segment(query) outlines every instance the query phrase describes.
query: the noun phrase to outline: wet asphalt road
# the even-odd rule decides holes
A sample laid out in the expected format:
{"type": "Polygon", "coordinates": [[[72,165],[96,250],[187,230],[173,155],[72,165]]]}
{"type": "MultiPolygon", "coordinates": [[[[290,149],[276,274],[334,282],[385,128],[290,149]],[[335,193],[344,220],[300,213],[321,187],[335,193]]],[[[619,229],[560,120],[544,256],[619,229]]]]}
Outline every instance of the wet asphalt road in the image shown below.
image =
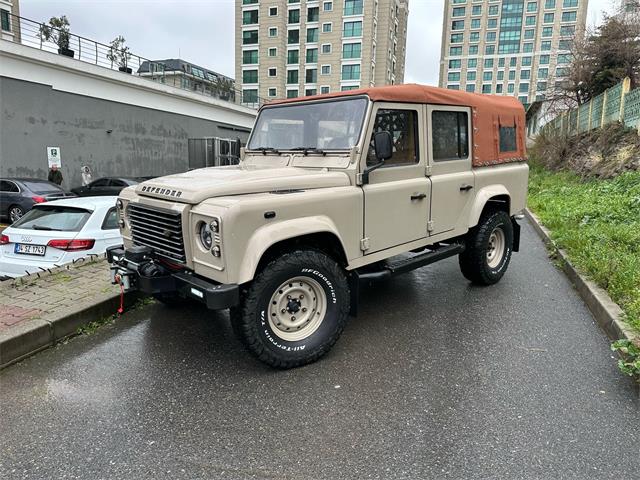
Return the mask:
{"type": "Polygon", "coordinates": [[[526,225],[522,248],[501,283],[489,288],[473,288],[460,275],[454,258],[367,289],[363,294],[360,317],[353,319],[335,348],[321,362],[291,371],[271,371],[245,354],[233,337],[226,313],[210,313],[197,305],[175,312],[152,304],[89,336],[79,337],[0,372],[0,479],[123,478],[321,479],[325,478],[484,479],[638,478],[640,470],[640,403],[631,381],[618,373],[607,341],[563,275],[548,261],[545,249],[526,225]]]}

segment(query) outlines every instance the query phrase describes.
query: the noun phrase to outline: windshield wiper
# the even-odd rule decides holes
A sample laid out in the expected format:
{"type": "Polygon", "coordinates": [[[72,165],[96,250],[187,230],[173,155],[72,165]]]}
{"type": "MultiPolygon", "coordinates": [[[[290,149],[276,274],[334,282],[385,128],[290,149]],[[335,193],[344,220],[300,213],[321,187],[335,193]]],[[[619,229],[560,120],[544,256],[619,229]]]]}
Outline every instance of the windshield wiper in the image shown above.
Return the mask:
{"type": "Polygon", "coordinates": [[[32,227],[31,228],[35,230],[52,231],[63,231],[60,229],[58,229],[46,226],[32,225],[32,227]]]}
{"type": "Polygon", "coordinates": [[[253,149],[251,150],[254,150],[261,151],[263,155],[266,155],[266,152],[272,152],[279,155],[280,151],[273,147],[258,147],[253,149]]]}
{"type": "Polygon", "coordinates": [[[310,153],[314,153],[321,154],[326,157],[326,152],[323,150],[316,147],[296,147],[291,149],[293,151],[302,151],[305,156],[309,154],[310,153]]]}

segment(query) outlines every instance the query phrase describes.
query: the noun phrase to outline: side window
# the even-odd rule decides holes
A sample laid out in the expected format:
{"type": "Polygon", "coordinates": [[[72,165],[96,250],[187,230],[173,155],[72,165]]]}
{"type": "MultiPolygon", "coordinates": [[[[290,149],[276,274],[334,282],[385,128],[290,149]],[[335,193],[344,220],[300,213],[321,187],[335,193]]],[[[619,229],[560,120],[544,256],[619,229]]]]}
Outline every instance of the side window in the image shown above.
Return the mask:
{"type": "Polygon", "coordinates": [[[103,187],[108,186],[109,182],[109,179],[107,178],[101,178],[103,179],[99,179],[91,183],[91,186],[94,187],[103,187]]]}
{"type": "Polygon", "coordinates": [[[110,184],[110,186],[117,186],[126,187],[127,185],[128,184],[123,181],[118,179],[111,179],[110,184]]]}
{"type": "Polygon", "coordinates": [[[109,210],[104,218],[103,223],[101,228],[102,230],[117,229],[119,228],[118,221],[118,217],[116,208],[114,207],[109,210]]]}
{"type": "Polygon", "coordinates": [[[0,180],[0,192],[6,192],[15,193],[19,191],[16,185],[12,182],[4,180],[0,180]]]}
{"type": "Polygon", "coordinates": [[[392,135],[393,141],[393,154],[391,158],[385,162],[385,167],[392,166],[413,164],[418,162],[418,118],[417,111],[413,110],[402,110],[380,109],[377,113],[375,120],[374,127],[367,156],[367,165],[373,165],[378,163],[375,154],[375,150],[373,140],[373,135],[378,132],[387,131],[392,135]]]}
{"type": "Polygon", "coordinates": [[[431,120],[432,128],[432,140],[433,160],[438,161],[455,160],[468,158],[469,152],[468,119],[468,112],[448,111],[433,111],[431,120]]]}
{"type": "Polygon", "coordinates": [[[500,126],[499,133],[499,138],[500,152],[514,152],[517,150],[516,139],[516,127],[508,127],[500,126]]]}

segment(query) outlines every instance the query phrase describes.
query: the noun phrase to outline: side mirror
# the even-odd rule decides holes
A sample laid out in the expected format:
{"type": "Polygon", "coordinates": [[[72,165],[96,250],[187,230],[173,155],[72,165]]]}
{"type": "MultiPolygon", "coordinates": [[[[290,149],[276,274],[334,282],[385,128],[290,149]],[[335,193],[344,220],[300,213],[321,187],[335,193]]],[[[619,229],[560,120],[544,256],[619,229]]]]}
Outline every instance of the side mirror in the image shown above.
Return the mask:
{"type": "Polygon", "coordinates": [[[392,157],[393,151],[393,140],[391,134],[387,131],[382,131],[374,134],[374,146],[376,158],[382,163],[392,157]]]}

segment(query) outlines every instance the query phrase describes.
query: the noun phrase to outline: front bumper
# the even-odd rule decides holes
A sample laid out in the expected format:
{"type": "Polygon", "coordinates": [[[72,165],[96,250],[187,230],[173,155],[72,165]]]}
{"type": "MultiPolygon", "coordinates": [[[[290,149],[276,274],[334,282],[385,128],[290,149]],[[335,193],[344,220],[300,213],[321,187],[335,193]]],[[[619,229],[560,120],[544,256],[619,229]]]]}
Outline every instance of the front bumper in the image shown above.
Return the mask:
{"type": "MultiPolygon", "coordinates": [[[[162,275],[146,276],[140,271],[141,264],[127,258],[125,249],[121,247],[110,247],[107,251],[107,258],[110,265],[112,284],[121,284],[127,290],[137,290],[149,294],[175,293],[184,298],[191,298],[203,303],[210,309],[216,310],[228,308],[238,305],[239,301],[239,286],[234,284],[220,284],[198,276],[187,270],[171,272],[162,275]]],[[[145,260],[149,262],[154,260],[145,260]]]]}

